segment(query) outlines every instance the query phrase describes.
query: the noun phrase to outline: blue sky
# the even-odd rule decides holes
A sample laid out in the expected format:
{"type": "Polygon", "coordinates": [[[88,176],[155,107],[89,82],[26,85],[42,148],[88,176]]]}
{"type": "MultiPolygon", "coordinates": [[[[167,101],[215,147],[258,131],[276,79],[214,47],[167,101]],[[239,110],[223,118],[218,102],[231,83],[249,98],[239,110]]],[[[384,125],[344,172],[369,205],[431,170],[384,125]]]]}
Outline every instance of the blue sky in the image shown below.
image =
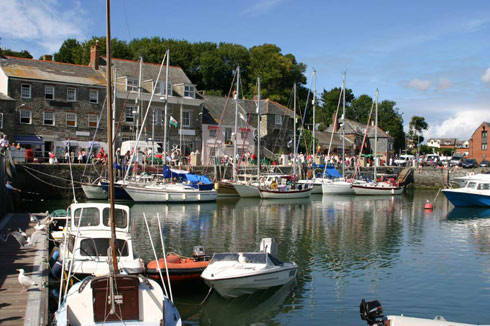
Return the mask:
{"type": "MultiPolygon", "coordinates": [[[[407,126],[412,115],[422,115],[431,125],[426,136],[468,138],[481,121],[490,121],[490,1],[481,0],[381,1],[336,1],[260,0],[155,1],[112,0],[112,36],[124,40],[155,36],[195,41],[231,42],[249,47],[266,43],[276,44],[286,53],[293,53],[298,60],[306,64],[308,79],[314,67],[317,71],[317,88],[319,92],[341,85],[342,71],[347,71],[347,86],[353,89],[355,95],[367,94],[373,96],[376,88],[380,89],[380,98],[396,101],[407,126]]],[[[0,28],[1,46],[17,50],[27,49],[36,57],[57,51],[64,39],[72,37],[82,40],[105,33],[105,0],[1,0],[0,5],[0,28]]]]}

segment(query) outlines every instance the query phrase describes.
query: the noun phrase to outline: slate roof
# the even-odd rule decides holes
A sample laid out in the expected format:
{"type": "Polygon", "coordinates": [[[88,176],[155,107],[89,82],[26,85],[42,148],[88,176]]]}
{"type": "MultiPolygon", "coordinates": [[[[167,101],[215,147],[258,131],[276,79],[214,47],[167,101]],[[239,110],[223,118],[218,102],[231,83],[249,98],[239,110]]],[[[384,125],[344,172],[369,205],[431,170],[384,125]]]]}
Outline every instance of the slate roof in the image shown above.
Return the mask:
{"type": "Polygon", "coordinates": [[[104,73],[87,66],[47,61],[6,56],[5,59],[0,57],[0,67],[8,77],[53,82],[58,82],[72,84],[78,84],[104,86],[106,82],[104,73]]]}
{"type": "MultiPolygon", "coordinates": [[[[222,118],[222,125],[234,125],[235,117],[235,100],[231,98],[227,100],[227,98],[217,96],[203,95],[204,103],[203,124],[218,124],[222,118]]],[[[279,115],[292,117],[294,116],[294,112],[286,107],[276,102],[265,99],[261,101],[261,114],[266,115],[279,115]]],[[[249,114],[256,115],[256,101],[247,99],[238,100],[239,114],[239,125],[245,125],[247,122],[249,114]],[[240,118],[240,114],[244,119],[240,118]]]]}
{"type": "MultiPolygon", "coordinates": [[[[348,134],[355,134],[364,135],[366,124],[365,124],[348,119],[345,119],[345,133],[348,134]]],[[[378,126],[378,138],[384,138],[391,137],[383,130],[378,126]]],[[[370,138],[375,136],[375,132],[374,125],[369,127],[368,132],[368,137],[370,138]]],[[[333,129],[333,124],[331,124],[327,129],[326,131],[331,132],[333,129]]],[[[341,131],[340,126],[338,130],[339,131],[341,131]]]]}
{"type": "Polygon", "coordinates": [[[430,138],[429,140],[428,138],[428,142],[432,142],[431,141],[435,142],[439,141],[439,144],[445,146],[451,146],[456,144],[457,139],[455,138],[430,138]]]}
{"type": "Polygon", "coordinates": [[[0,100],[14,101],[14,99],[5,94],[1,92],[0,93],[0,100]]]}
{"type": "MultiPolygon", "coordinates": [[[[139,68],[140,64],[139,61],[128,60],[124,59],[112,58],[112,64],[117,70],[117,77],[129,76],[133,78],[139,78],[139,68]]],[[[171,84],[193,84],[180,67],[169,65],[169,80],[171,84]]],[[[142,69],[142,81],[151,80],[156,80],[160,68],[160,64],[148,63],[143,62],[142,69]]],[[[165,64],[160,75],[160,81],[165,81],[166,66],[165,64]]],[[[106,65],[105,57],[102,57],[102,62],[104,70],[106,65]]]]}
{"type": "MultiPolygon", "coordinates": [[[[318,140],[318,144],[326,148],[328,148],[332,136],[332,132],[327,132],[316,131],[315,136],[318,140]]],[[[343,146],[342,145],[342,135],[337,133],[333,133],[332,143],[332,147],[334,148],[343,146]]],[[[347,138],[345,138],[345,144],[346,146],[350,146],[354,143],[353,142],[347,138]]]]}

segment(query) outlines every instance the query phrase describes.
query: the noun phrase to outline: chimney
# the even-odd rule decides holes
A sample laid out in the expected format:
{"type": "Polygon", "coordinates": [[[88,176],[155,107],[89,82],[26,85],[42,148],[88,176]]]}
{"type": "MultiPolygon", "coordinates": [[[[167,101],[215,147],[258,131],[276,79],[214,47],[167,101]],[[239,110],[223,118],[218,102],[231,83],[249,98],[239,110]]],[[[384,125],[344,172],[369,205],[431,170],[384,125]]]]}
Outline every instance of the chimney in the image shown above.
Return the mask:
{"type": "Polygon", "coordinates": [[[99,55],[100,57],[99,48],[99,44],[97,39],[95,43],[95,44],[91,46],[90,51],[90,58],[89,67],[90,65],[93,69],[98,70],[99,66],[99,55]]]}
{"type": "Polygon", "coordinates": [[[52,55],[43,55],[42,57],[42,61],[52,61],[53,57],[52,55]]]}

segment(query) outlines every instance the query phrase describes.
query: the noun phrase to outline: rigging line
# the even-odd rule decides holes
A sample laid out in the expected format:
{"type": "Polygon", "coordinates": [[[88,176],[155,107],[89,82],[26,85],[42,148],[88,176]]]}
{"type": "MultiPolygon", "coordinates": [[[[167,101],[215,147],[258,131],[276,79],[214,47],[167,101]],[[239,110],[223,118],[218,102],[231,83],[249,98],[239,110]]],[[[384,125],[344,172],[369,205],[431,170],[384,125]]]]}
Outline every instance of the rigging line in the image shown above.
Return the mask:
{"type": "Polygon", "coordinates": [[[95,129],[94,135],[92,139],[92,144],[91,144],[89,152],[87,156],[87,160],[85,164],[84,170],[82,174],[82,181],[85,174],[88,163],[89,163],[91,154],[92,154],[95,140],[96,137],[99,129],[101,119],[103,115],[104,109],[106,107],[107,101],[107,95],[102,106],[101,112],[98,118],[96,130],[95,129]]]}
{"type": "Polygon", "coordinates": [[[126,4],[125,0],[122,0],[123,4],[123,8],[125,19],[127,30],[129,38],[130,40],[132,37],[130,31],[128,20],[126,8],[126,4]]]}
{"type": "MultiPolygon", "coordinates": [[[[67,179],[53,175],[37,170],[24,165],[23,168],[29,170],[34,171],[40,174],[51,177],[53,178],[62,180],[67,182],[71,182],[71,180],[69,179],[67,179]]],[[[81,182],[75,181],[75,183],[81,184],[81,182]]]]}
{"type": "MultiPolygon", "coordinates": [[[[305,123],[306,115],[308,107],[310,95],[311,93],[312,82],[311,80],[310,87],[309,89],[308,87],[308,92],[306,101],[303,115],[302,116],[302,123],[301,125],[302,129],[298,137],[299,137],[297,147],[297,151],[298,151],[302,136],[305,123]]],[[[306,148],[306,153],[308,153],[308,148],[306,148]]],[[[301,112],[301,107],[299,107],[299,111],[301,112]]],[[[298,97],[298,101],[299,103],[299,99],[298,97]]]]}
{"type": "MultiPolygon", "coordinates": [[[[334,120],[332,124],[332,129],[327,156],[327,160],[329,160],[332,142],[333,140],[334,131],[334,127],[333,126],[335,126],[337,122],[338,114],[340,107],[340,106],[342,95],[345,90],[343,85],[339,94],[338,104],[337,107],[334,120]]],[[[324,174],[325,174],[327,169],[328,161],[325,163],[324,174]]],[[[345,116],[344,119],[343,123],[345,124],[345,116]]],[[[344,176],[343,176],[344,178],[346,177],[344,176]]]]}
{"type": "MultiPolygon", "coordinates": [[[[36,179],[44,183],[53,187],[59,188],[62,189],[72,189],[72,187],[73,186],[59,186],[48,182],[36,176],[29,171],[27,169],[26,172],[36,179]]],[[[74,187],[73,189],[79,189],[82,187],[78,186],[80,187],[74,187]]]]}

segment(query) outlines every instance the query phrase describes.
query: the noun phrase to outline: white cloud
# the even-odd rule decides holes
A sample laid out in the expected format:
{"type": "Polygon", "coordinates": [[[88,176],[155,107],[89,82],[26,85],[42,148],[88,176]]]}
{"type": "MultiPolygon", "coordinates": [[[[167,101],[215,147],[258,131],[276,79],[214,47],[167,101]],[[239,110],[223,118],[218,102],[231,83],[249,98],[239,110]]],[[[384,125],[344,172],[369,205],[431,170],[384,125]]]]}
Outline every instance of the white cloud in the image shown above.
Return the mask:
{"type": "Polygon", "coordinates": [[[422,80],[417,78],[412,80],[408,83],[408,85],[410,88],[414,88],[418,90],[425,91],[432,87],[432,82],[428,80],[422,80]]]}
{"type": "Polygon", "coordinates": [[[442,78],[439,79],[439,83],[438,88],[440,90],[445,90],[451,87],[452,85],[452,81],[450,79],[442,77],[442,78]]]}
{"type": "Polygon", "coordinates": [[[469,139],[478,126],[485,121],[490,121],[490,112],[489,108],[480,108],[482,109],[462,110],[439,123],[433,124],[429,124],[429,129],[424,134],[424,138],[427,139],[431,137],[443,137],[463,139],[469,139]]]}
{"type": "Polygon", "coordinates": [[[269,11],[280,4],[281,3],[285,1],[283,0],[256,0],[255,4],[253,4],[249,7],[242,11],[243,14],[248,15],[255,16],[259,16],[269,11]]]}
{"type": "Polygon", "coordinates": [[[0,28],[3,37],[12,39],[25,40],[35,43],[50,53],[56,52],[65,39],[71,37],[79,39],[84,39],[84,34],[81,29],[88,24],[86,11],[82,9],[79,1],[71,2],[71,8],[65,7],[66,3],[58,0],[2,0],[0,3],[0,28]]]}
{"type": "Polygon", "coordinates": [[[481,77],[481,80],[486,83],[489,83],[490,85],[490,65],[489,67],[481,77]]]}

